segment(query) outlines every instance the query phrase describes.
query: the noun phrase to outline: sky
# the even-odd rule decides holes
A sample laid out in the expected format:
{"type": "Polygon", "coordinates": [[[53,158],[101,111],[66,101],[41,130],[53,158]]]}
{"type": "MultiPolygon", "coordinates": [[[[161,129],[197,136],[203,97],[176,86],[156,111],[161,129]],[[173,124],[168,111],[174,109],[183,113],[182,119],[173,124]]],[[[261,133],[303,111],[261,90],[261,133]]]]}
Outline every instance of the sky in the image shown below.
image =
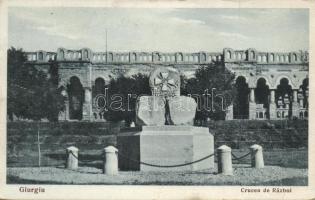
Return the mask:
{"type": "Polygon", "coordinates": [[[112,8],[66,8],[56,7],[52,8],[42,7],[10,7],[9,12],[9,22],[8,26],[9,36],[9,47],[22,48],[26,51],[44,50],[49,51],[56,51],[60,46],[69,49],[78,49],[87,47],[94,51],[106,51],[106,29],[107,31],[107,50],[112,51],[135,51],[192,52],[206,51],[211,52],[222,52],[222,49],[227,47],[242,50],[250,48],[254,48],[260,51],[284,52],[309,49],[309,9],[207,9],[176,9],[112,8]]]}

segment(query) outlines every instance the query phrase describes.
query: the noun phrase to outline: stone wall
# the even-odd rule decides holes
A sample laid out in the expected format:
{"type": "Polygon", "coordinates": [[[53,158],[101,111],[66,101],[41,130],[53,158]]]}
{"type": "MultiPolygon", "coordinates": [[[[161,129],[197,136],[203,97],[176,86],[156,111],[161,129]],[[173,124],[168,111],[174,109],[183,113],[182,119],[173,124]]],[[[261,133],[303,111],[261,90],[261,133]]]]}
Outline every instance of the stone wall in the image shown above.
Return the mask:
{"type": "MultiPolygon", "coordinates": [[[[289,52],[261,52],[252,48],[245,50],[235,50],[230,48],[226,48],[221,52],[197,52],[193,53],[179,52],[168,53],[162,52],[93,52],[91,49],[85,48],[78,50],[72,50],[60,48],[55,52],[50,52],[40,51],[27,53],[28,62],[33,63],[38,67],[47,71],[49,62],[53,60],[58,62],[59,66],[60,86],[66,87],[69,83],[71,77],[77,77],[80,81],[85,91],[85,109],[92,109],[89,105],[93,100],[91,95],[92,89],[95,84],[96,79],[101,78],[107,85],[111,79],[120,75],[131,76],[138,73],[148,74],[156,67],[173,67],[189,78],[193,77],[197,68],[216,61],[223,62],[225,66],[235,74],[235,79],[243,76],[250,91],[248,96],[249,104],[249,114],[247,118],[252,119],[260,118],[260,113],[262,113],[262,119],[270,118],[271,119],[284,118],[282,117],[277,117],[279,113],[292,113],[290,116],[299,117],[302,111],[303,118],[308,115],[306,106],[301,104],[298,93],[302,84],[308,77],[309,61],[308,63],[309,56],[308,52],[299,51],[289,52]],[[293,92],[289,98],[292,108],[283,108],[278,105],[278,100],[275,96],[276,91],[282,79],[287,79],[290,86],[293,92]],[[257,104],[255,97],[255,90],[260,79],[264,79],[269,90],[269,101],[270,106],[263,108],[257,104]]],[[[86,115],[85,120],[93,120],[92,111],[85,110],[86,115]]],[[[233,119],[233,105],[227,115],[226,119],[233,119]]],[[[69,119],[62,115],[61,119],[69,119]]]]}

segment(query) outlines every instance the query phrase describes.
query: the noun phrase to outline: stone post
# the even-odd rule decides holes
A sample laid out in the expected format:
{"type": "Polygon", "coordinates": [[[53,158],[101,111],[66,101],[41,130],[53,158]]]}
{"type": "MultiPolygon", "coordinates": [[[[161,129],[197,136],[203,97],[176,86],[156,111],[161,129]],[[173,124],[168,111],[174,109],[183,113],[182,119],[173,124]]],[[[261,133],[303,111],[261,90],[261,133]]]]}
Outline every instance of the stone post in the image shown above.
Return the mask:
{"type": "Polygon", "coordinates": [[[250,93],[249,108],[249,119],[255,119],[256,117],[256,108],[255,97],[254,88],[250,88],[250,93]]]}
{"type": "Polygon", "coordinates": [[[83,120],[85,120],[89,121],[93,119],[92,112],[92,101],[91,103],[92,98],[92,94],[91,90],[92,91],[90,87],[86,87],[85,89],[84,87],[84,93],[85,99],[84,97],[83,112],[83,120]]]}
{"type": "Polygon", "coordinates": [[[270,92],[270,98],[269,111],[270,119],[277,119],[276,107],[275,98],[275,91],[273,88],[270,92]]]}
{"type": "Polygon", "coordinates": [[[135,122],[132,121],[130,125],[130,127],[135,127],[135,122]]]}
{"type": "Polygon", "coordinates": [[[299,109],[298,94],[298,90],[293,90],[293,94],[292,109],[292,117],[295,117],[299,118],[299,109]]]}
{"type": "Polygon", "coordinates": [[[220,173],[226,175],[233,175],[232,161],[231,152],[231,148],[225,145],[222,145],[217,149],[218,153],[218,173],[220,173]]]}
{"type": "Polygon", "coordinates": [[[109,147],[104,148],[104,162],[103,173],[109,175],[117,175],[118,173],[118,160],[117,155],[118,151],[115,147],[111,146],[107,146],[109,147]]]}
{"type": "Polygon", "coordinates": [[[256,144],[255,144],[250,147],[251,155],[251,166],[254,168],[264,168],[264,167],[263,150],[261,146],[256,144]]]}
{"type": "Polygon", "coordinates": [[[73,170],[78,168],[78,148],[77,148],[73,146],[69,147],[66,150],[67,157],[66,166],[67,169],[71,169],[73,170]]]}

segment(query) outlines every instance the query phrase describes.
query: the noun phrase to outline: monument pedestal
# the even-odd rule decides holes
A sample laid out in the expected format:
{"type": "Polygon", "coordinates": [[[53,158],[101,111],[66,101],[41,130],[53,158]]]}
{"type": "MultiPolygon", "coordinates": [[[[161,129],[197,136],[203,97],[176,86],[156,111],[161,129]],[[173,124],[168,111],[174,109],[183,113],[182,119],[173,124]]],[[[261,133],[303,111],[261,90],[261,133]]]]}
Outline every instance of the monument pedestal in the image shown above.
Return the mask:
{"type": "Polygon", "coordinates": [[[121,132],[117,137],[117,142],[118,152],[122,154],[119,157],[119,170],[124,171],[194,171],[212,168],[214,167],[214,155],[197,163],[178,167],[156,167],[140,164],[138,161],[155,165],[167,166],[174,165],[179,165],[192,162],[203,158],[214,153],[214,140],[212,134],[209,133],[209,129],[204,127],[184,126],[143,126],[141,130],[134,128],[129,128],[121,132]]]}

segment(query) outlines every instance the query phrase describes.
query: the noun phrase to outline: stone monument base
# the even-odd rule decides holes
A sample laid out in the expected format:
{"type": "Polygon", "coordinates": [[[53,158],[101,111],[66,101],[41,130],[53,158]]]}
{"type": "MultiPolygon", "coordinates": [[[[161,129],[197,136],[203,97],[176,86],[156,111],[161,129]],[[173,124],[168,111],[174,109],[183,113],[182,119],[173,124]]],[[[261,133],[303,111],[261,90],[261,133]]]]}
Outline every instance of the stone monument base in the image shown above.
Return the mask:
{"type": "Polygon", "coordinates": [[[212,134],[209,133],[209,129],[204,127],[184,126],[143,126],[142,130],[135,128],[130,128],[123,130],[117,137],[117,145],[119,154],[119,170],[124,171],[194,171],[212,168],[214,167],[214,155],[208,158],[194,164],[176,167],[157,167],[140,164],[138,161],[155,165],[167,166],[172,165],[178,165],[192,162],[203,158],[214,153],[214,140],[212,134]]]}

